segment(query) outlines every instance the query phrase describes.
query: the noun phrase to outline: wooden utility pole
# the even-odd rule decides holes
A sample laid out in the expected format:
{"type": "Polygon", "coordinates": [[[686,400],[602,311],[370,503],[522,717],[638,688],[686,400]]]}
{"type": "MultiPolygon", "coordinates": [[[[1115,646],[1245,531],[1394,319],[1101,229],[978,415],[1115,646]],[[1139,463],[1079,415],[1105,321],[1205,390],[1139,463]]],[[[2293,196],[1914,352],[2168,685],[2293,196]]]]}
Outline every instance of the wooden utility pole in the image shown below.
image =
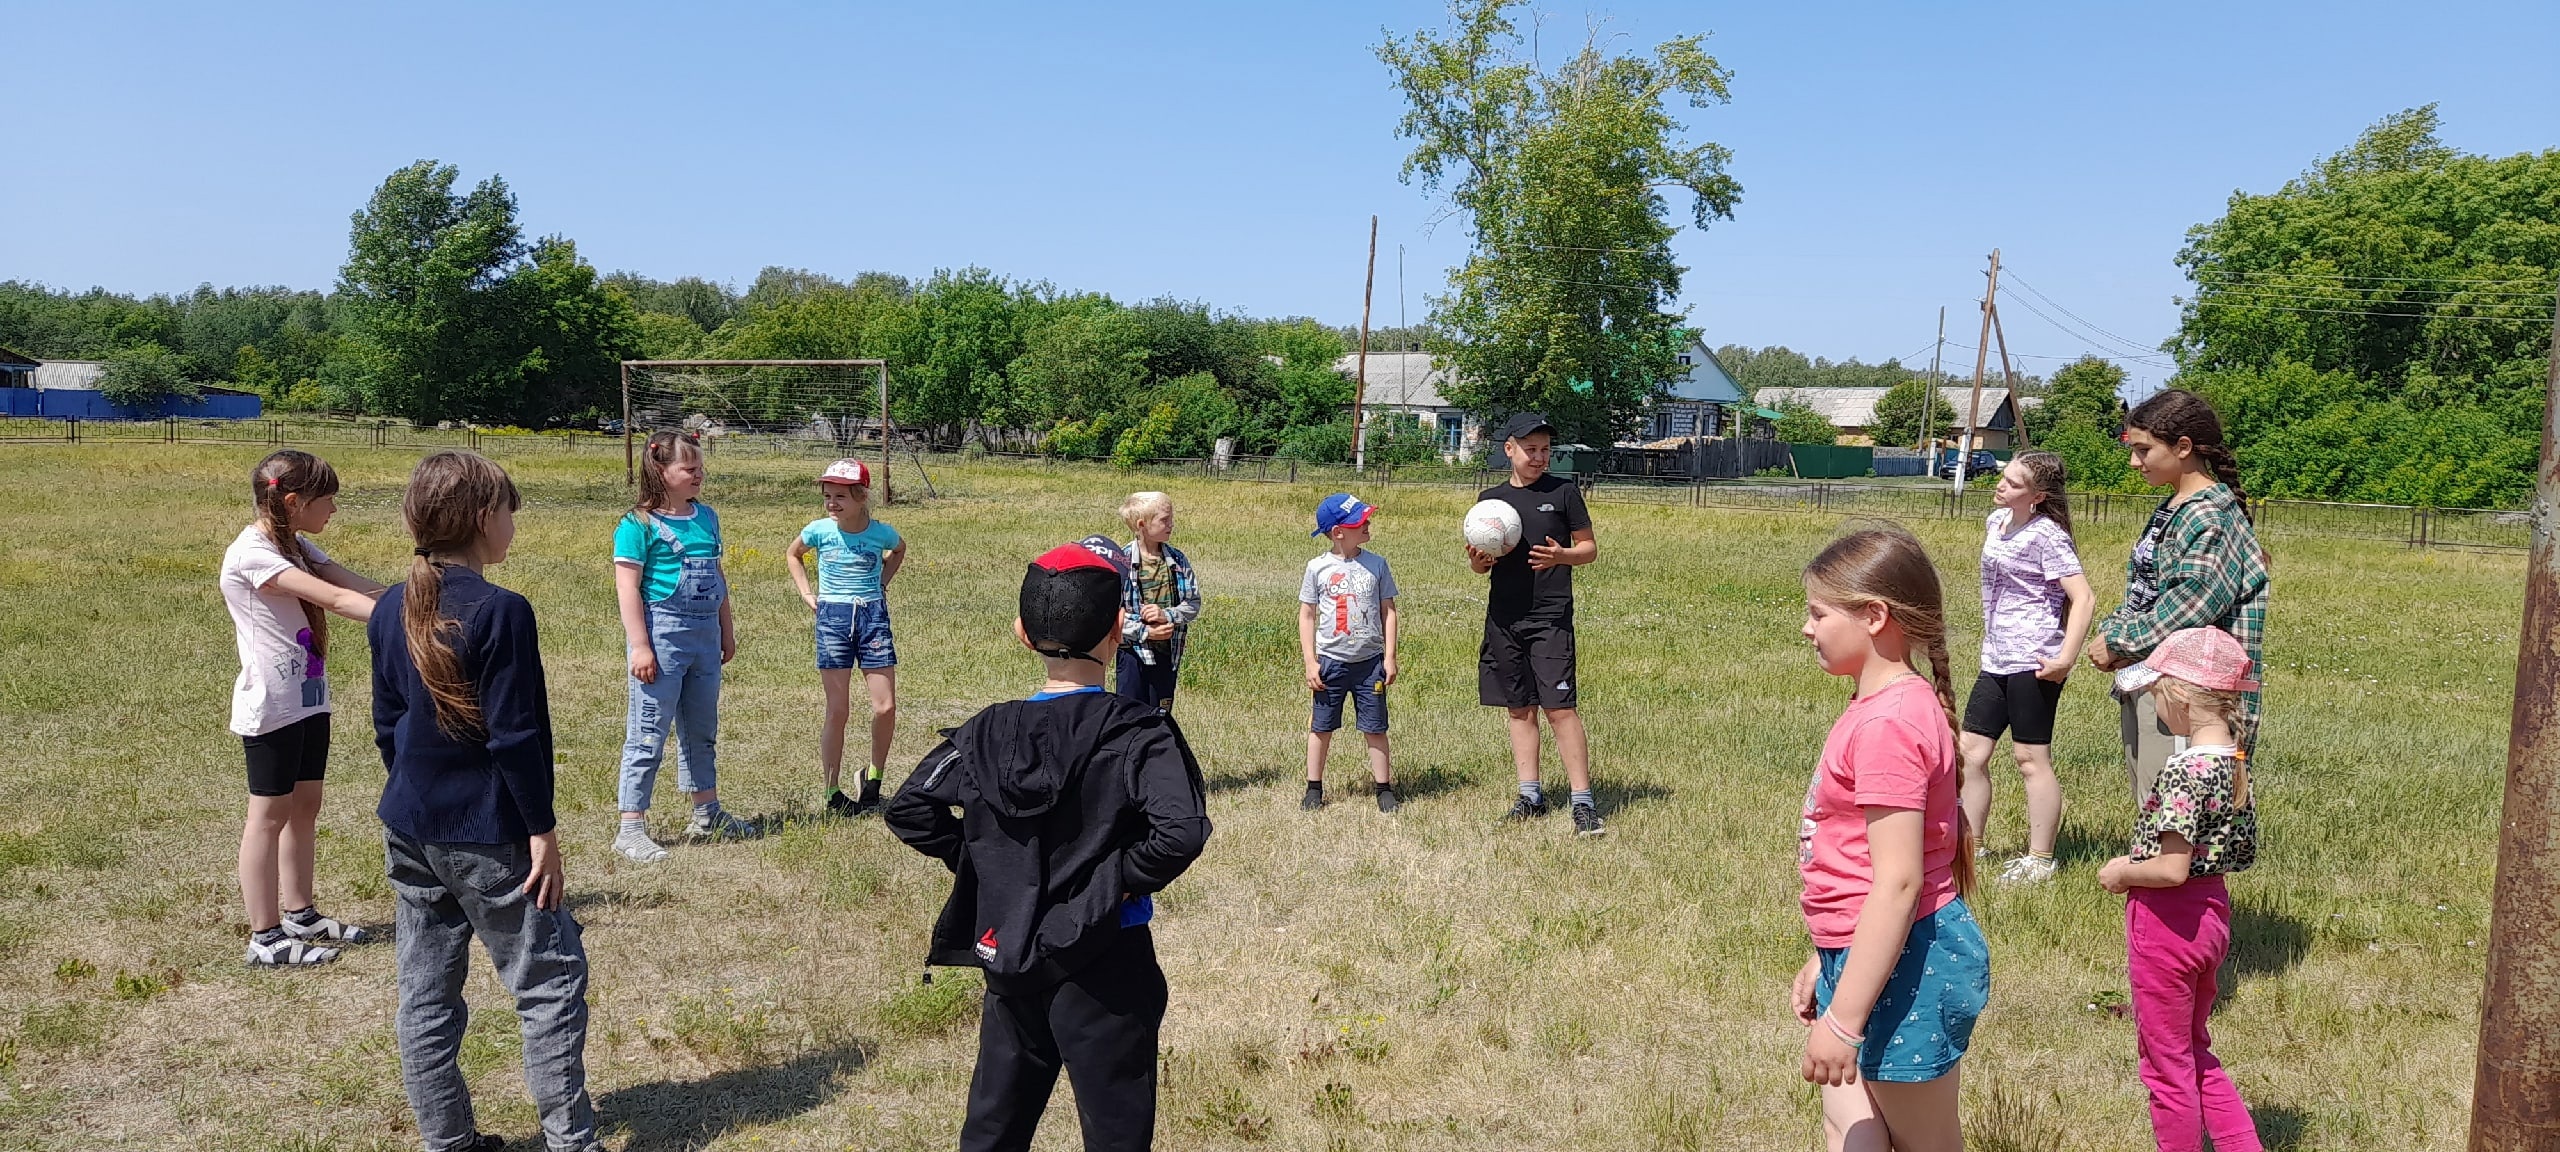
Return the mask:
{"type": "Polygon", "coordinates": [[[1354,461],[1355,473],[1365,469],[1365,427],[1364,410],[1366,379],[1365,372],[1368,349],[1371,306],[1373,293],[1378,219],[1373,213],[1370,233],[1367,272],[1364,281],[1364,297],[1359,349],[1356,367],[1354,409],[1354,461]]]}
{"type": "Polygon", "coordinates": [[[1939,311],[1937,343],[1932,355],[1932,364],[1924,394],[1924,405],[1920,423],[1919,440],[1916,448],[1923,453],[1924,476],[1931,472],[1928,449],[1933,438],[1931,434],[1931,422],[1934,412],[1934,402],[1941,384],[1940,362],[1943,353],[1945,309],[1942,305],[1939,311]]]}
{"type": "Polygon", "coordinates": [[[1978,433],[1979,407],[1993,333],[1993,301],[1996,295],[2000,251],[1996,249],[1989,256],[1988,286],[1982,300],[1982,323],[1977,342],[1977,364],[1974,372],[1964,440],[1958,445],[1956,466],[1952,472],[1953,492],[1961,495],[1975,439],[1978,433]]]}
{"type": "Polygon", "coordinates": [[[620,367],[622,398],[622,414],[623,436],[626,453],[626,486],[636,483],[636,457],[632,431],[632,411],[630,393],[630,366],[625,362],[620,367]]]}
{"type": "Polygon", "coordinates": [[[2018,389],[2017,378],[2011,364],[2010,356],[2005,344],[2005,338],[1998,315],[1994,296],[1991,307],[1993,331],[2002,360],[2002,365],[2017,438],[2018,449],[2024,450],[2030,446],[2023,401],[2018,389]]]}
{"type": "Polygon", "coordinates": [[[2560,497],[2560,299],[2555,299],[2555,314],[2525,597],[2489,929],[2468,1147],[2471,1152],[2546,1151],[2560,1146],[2560,1050],[2552,1042],[2560,1032],[2560,900],[2560,840],[2551,830],[2560,810],[2560,542],[2553,510],[2560,497]]]}

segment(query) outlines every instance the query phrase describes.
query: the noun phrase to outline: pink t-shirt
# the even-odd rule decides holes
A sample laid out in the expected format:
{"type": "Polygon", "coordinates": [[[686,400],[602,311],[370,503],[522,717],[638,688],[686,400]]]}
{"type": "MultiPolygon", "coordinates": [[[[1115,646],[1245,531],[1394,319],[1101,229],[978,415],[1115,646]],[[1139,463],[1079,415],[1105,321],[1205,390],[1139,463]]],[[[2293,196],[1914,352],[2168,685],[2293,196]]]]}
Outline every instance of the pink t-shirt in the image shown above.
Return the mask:
{"type": "Polygon", "coordinates": [[[1951,730],[1933,684],[1923,676],[1900,679],[1868,697],[1854,699],[1829,732],[1805,800],[1800,826],[1799,865],[1805,881],[1801,908],[1816,946],[1835,949],[1850,945],[1861,906],[1874,883],[1864,806],[1914,809],[1923,813],[1923,882],[1914,920],[1934,914],[1957,896],[1953,868],[1958,847],[1959,799],[1955,749],[1951,730]]]}

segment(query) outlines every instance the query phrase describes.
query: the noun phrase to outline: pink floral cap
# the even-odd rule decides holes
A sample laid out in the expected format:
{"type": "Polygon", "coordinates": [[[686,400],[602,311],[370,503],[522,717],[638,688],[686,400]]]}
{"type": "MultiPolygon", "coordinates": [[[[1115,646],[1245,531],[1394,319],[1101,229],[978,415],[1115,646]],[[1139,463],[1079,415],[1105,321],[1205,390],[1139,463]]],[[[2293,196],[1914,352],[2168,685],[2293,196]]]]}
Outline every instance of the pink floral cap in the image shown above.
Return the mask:
{"type": "Polygon", "coordinates": [[[2258,691],[2262,683],[2250,675],[2254,665],[2240,641],[2221,628],[2201,627],[2176,631],[2165,638],[2144,661],[2120,672],[2116,683],[2127,692],[2144,690],[2162,677],[2171,677],[2209,690],[2247,692],[2258,691]]]}

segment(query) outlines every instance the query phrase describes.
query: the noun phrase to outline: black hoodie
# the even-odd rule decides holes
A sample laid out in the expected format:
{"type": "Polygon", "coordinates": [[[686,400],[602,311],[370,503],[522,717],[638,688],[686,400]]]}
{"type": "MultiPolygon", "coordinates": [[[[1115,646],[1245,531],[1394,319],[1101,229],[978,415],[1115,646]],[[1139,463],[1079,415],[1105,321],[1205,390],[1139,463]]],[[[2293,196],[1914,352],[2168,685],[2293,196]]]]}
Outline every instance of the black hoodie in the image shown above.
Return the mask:
{"type": "Polygon", "coordinates": [[[955,887],[932,932],[927,964],[982,967],[993,977],[1062,978],[1110,943],[1118,931],[1122,897],[1149,895],[1169,885],[1201,854],[1211,830],[1201,770],[1173,720],[1153,707],[1107,692],[1079,692],[1043,699],[1000,702],[974,716],[928,754],[887,807],[885,822],[903,842],[953,869],[955,887]]]}

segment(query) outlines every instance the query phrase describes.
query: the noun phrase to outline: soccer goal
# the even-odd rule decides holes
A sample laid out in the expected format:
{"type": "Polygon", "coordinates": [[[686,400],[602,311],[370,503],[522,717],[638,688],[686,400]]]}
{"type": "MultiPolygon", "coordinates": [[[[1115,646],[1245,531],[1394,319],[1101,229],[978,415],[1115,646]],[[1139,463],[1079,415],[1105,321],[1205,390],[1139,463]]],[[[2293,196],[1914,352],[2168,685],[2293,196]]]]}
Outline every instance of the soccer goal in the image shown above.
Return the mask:
{"type": "Polygon", "coordinates": [[[885,497],[896,433],[890,414],[887,363],[877,359],[841,360],[640,360],[621,363],[627,483],[636,479],[636,449],[641,440],[662,429],[690,433],[711,446],[747,447],[835,456],[877,453],[878,489],[885,497]]]}

